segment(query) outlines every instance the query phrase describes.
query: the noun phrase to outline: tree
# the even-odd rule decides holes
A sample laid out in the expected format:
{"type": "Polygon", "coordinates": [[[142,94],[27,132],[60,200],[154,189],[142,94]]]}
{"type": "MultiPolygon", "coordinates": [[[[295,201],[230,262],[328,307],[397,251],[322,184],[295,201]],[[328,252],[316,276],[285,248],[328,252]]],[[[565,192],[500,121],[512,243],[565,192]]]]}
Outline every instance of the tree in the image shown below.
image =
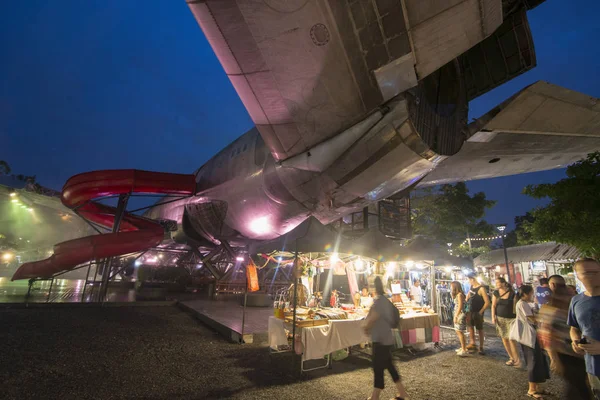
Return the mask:
{"type": "Polygon", "coordinates": [[[535,221],[534,216],[528,211],[525,215],[519,216],[514,217],[515,229],[507,233],[507,236],[504,240],[506,247],[511,247],[527,245],[539,243],[540,241],[534,239],[530,231],[531,224],[535,221]]]}
{"type": "Polygon", "coordinates": [[[526,224],[525,228],[534,240],[543,241],[554,241],[571,245],[576,247],[587,255],[597,258],[600,256],[600,152],[595,152],[590,154],[584,159],[568,167],[566,173],[567,177],[553,184],[528,185],[524,190],[524,194],[539,199],[550,199],[548,206],[536,208],[532,213],[534,222],[526,224]]]}
{"type": "Polygon", "coordinates": [[[488,236],[494,233],[494,227],[483,220],[486,209],[493,207],[496,201],[486,199],[485,193],[481,192],[469,195],[467,187],[463,181],[453,185],[449,184],[443,185],[438,188],[427,188],[414,193],[411,202],[411,206],[413,213],[413,227],[415,234],[426,236],[444,246],[448,243],[452,243],[452,250],[458,255],[471,255],[485,251],[486,247],[476,248],[469,251],[468,246],[462,242],[468,237],[488,236]]]}
{"type": "Polygon", "coordinates": [[[0,160],[0,175],[6,175],[10,174],[11,170],[11,169],[9,165],[6,161],[0,160]]]}

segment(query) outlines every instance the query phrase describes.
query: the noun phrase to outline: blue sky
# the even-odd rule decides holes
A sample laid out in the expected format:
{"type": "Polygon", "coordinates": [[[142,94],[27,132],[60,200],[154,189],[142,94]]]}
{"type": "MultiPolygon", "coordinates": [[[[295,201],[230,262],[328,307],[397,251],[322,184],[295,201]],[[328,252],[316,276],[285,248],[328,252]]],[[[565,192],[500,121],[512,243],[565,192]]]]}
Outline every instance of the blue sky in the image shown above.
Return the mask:
{"type": "MultiPolygon", "coordinates": [[[[73,0],[48,1],[30,0],[0,3],[0,158],[8,161],[15,172],[36,175],[43,185],[58,189],[71,175],[90,170],[116,168],[134,168],[170,172],[192,172],[218,151],[252,126],[251,121],[184,1],[168,1],[106,0],[101,2],[73,0]]],[[[581,0],[568,2],[550,0],[528,14],[537,53],[538,67],[471,103],[471,117],[479,116],[523,87],[538,80],[545,80],[600,98],[600,47],[597,42],[600,35],[600,2],[581,0]]],[[[471,191],[483,191],[499,204],[487,214],[491,223],[508,222],[540,203],[519,194],[526,184],[556,181],[564,176],[564,170],[539,173],[469,183],[471,191]]]]}

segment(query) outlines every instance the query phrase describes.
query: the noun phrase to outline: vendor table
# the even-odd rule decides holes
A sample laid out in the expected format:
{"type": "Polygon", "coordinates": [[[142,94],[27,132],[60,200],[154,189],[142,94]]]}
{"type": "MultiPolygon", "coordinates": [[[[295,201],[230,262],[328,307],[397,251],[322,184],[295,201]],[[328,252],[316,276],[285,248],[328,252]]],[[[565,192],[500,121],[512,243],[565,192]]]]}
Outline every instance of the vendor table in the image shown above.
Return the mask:
{"type": "Polygon", "coordinates": [[[406,315],[402,315],[401,330],[401,336],[403,345],[409,345],[425,343],[437,343],[440,339],[440,320],[438,314],[408,314],[406,315]]]}
{"type": "MultiPolygon", "coordinates": [[[[364,343],[370,342],[370,338],[365,334],[363,328],[364,320],[329,320],[327,325],[311,327],[298,328],[302,344],[302,363],[301,368],[302,372],[309,371],[304,368],[304,362],[310,360],[323,359],[327,357],[327,362],[323,367],[329,366],[329,355],[338,350],[344,349],[364,343]]],[[[439,341],[440,331],[438,314],[410,314],[402,316],[401,330],[400,334],[404,345],[409,345],[425,343],[435,343],[439,341]]],[[[268,327],[269,346],[274,350],[281,346],[288,346],[287,336],[285,333],[286,325],[284,321],[270,316],[268,327]]]]}

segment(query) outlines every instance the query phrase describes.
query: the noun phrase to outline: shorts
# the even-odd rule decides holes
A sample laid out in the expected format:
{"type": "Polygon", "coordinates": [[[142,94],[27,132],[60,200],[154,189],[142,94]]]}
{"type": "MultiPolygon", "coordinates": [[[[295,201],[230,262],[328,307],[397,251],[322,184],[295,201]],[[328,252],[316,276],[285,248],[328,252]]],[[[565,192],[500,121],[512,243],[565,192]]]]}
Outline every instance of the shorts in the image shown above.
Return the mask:
{"type": "Polygon", "coordinates": [[[466,320],[467,320],[466,316],[467,317],[465,313],[461,313],[457,316],[456,321],[454,325],[454,329],[457,331],[464,332],[466,329],[467,325],[466,320]]]}
{"type": "Polygon", "coordinates": [[[514,318],[510,318],[500,317],[496,316],[496,330],[499,337],[503,339],[509,339],[509,335],[511,327],[512,327],[512,322],[516,320],[514,318]]]}
{"type": "Polygon", "coordinates": [[[473,327],[474,327],[478,330],[483,330],[483,326],[484,318],[479,312],[471,312],[468,319],[468,326],[473,327]]]}

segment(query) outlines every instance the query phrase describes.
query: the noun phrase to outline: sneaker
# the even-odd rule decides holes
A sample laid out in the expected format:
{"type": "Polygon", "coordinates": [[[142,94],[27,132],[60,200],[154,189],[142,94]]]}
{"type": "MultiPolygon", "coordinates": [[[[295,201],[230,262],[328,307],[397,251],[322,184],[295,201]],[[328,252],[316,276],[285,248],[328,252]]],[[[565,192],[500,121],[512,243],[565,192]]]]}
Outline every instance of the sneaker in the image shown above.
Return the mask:
{"type": "Polygon", "coordinates": [[[458,353],[462,351],[462,349],[460,348],[458,348],[454,350],[456,351],[454,352],[458,353]]]}
{"type": "Polygon", "coordinates": [[[461,349],[459,349],[459,351],[457,353],[458,356],[461,357],[467,357],[469,356],[469,352],[468,351],[464,351],[461,349]]]}

